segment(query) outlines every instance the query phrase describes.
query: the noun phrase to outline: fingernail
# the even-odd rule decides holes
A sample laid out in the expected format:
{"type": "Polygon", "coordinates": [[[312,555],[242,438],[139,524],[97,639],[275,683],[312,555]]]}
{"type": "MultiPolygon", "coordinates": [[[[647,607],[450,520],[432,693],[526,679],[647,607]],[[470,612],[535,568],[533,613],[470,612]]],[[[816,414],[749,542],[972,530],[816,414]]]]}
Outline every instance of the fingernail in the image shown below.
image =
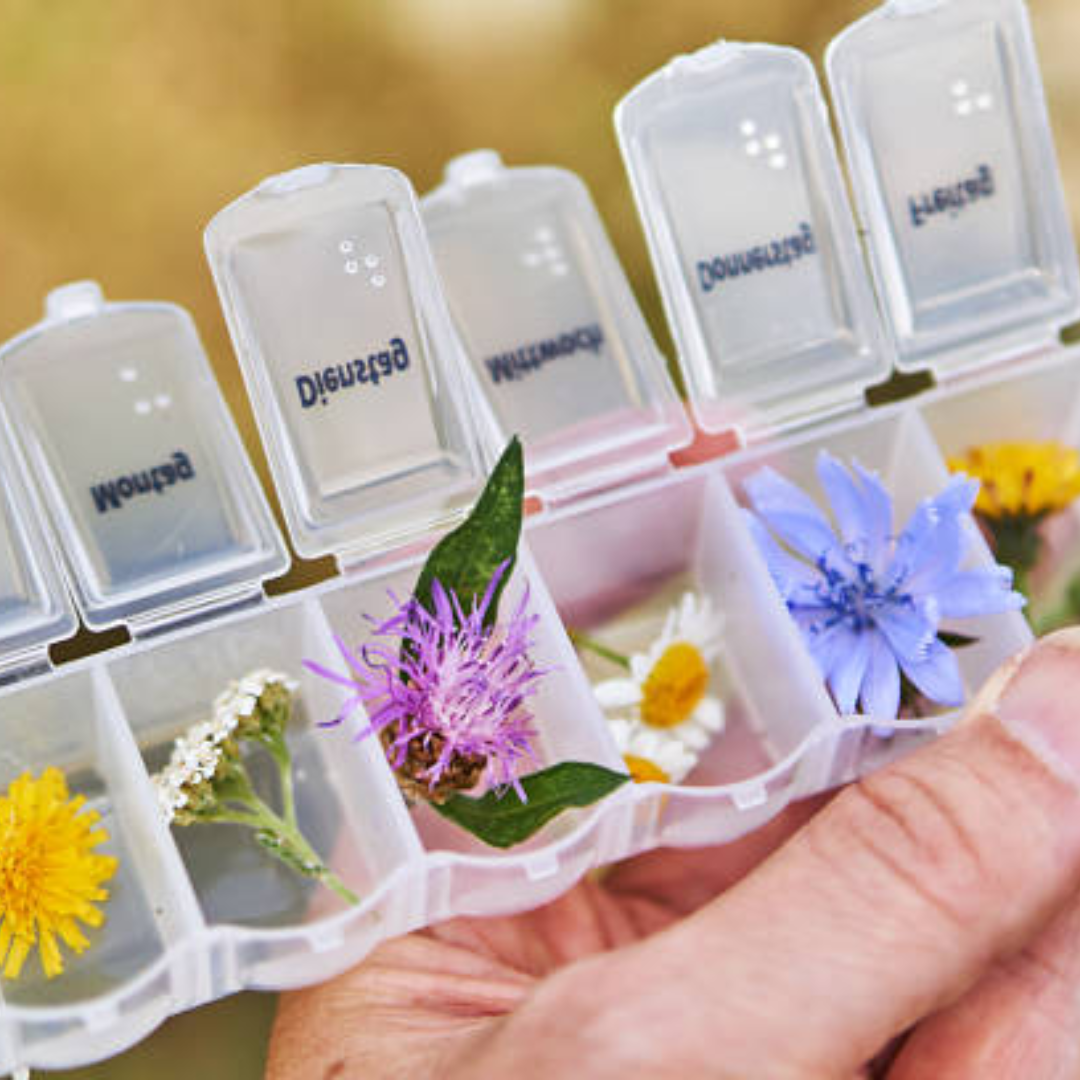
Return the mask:
{"type": "Polygon", "coordinates": [[[998,700],[984,703],[982,711],[992,712],[1005,724],[1023,738],[1045,759],[1075,783],[1080,784],[1080,628],[1073,628],[1049,636],[1019,658],[1010,669],[1003,672],[1005,680],[988,688],[998,700]]]}

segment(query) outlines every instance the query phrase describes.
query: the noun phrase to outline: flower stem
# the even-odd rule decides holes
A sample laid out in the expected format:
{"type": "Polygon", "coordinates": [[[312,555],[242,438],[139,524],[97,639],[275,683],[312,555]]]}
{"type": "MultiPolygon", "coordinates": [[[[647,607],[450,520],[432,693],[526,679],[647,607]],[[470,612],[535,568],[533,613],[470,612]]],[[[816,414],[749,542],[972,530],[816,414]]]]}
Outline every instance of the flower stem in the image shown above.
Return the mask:
{"type": "Polygon", "coordinates": [[[301,832],[295,820],[291,822],[277,815],[253,790],[242,799],[243,810],[229,809],[219,806],[205,820],[238,824],[255,830],[260,836],[263,848],[287,866],[305,876],[317,880],[350,905],[359,904],[359,897],[342,882],[322,861],[301,832]]]}
{"type": "Polygon", "coordinates": [[[1031,619],[1037,636],[1041,636],[1070,625],[1080,624],[1080,575],[1076,575],[1069,582],[1062,600],[1054,607],[1047,611],[1032,615],[1031,619]]]}
{"type": "Polygon", "coordinates": [[[281,760],[275,759],[279,770],[284,821],[299,833],[295,794],[295,788],[290,760],[281,760]]]}
{"type": "Polygon", "coordinates": [[[570,630],[569,635],[572,642],[577,648],[589,651],[629,671],[631,666],[629,657],[605,645],[588,635],[576,630],[570,630]]]}
{"type": "Polygon", "coordinates": [[[989,523],[995,554],[1000,562],[1012,569],[1014,574],[1013,585],[1014,589],[1030,599],[1030,576],[1042,552],[1043,544],[1039,528],[1042,517],[1013,516],[997,519],[989,523]]]}

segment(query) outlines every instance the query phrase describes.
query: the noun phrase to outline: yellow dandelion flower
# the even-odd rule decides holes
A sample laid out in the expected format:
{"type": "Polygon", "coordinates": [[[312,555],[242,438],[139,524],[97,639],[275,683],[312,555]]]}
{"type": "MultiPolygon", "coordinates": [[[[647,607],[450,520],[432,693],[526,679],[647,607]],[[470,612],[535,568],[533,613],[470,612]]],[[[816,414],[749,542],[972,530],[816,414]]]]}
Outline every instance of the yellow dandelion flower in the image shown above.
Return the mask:
{"type": "Polygon", "coordinates": [[[94,903],[107,900],[109,892],[102,886],[116,873],[117,859],[94,853],[94,849],[109,839],[97,812],[84,809],[84,797],[70,797],[64,774],[57,768],[47,768],[37,780],[28,771],[13,782],[0,800],[0,960],[5,978],[18,978],[29,954],[37,944],[46,976],[52,979],[64,970],[58,939],[79,954],[90,945],[78,924],[96,927],[104,923],[104,915],[94,903]]]}
{"type": "Polygon", "coordinates": [[[975,510],[990,519],[1015,518],[1037,518],[1063,510],[1080,496],[1080,451],[1049,440],[1045,442],[996,442],[973,447],[964,454],[949,460],[950,469],[980,481],[981,487],[975,510]]]}

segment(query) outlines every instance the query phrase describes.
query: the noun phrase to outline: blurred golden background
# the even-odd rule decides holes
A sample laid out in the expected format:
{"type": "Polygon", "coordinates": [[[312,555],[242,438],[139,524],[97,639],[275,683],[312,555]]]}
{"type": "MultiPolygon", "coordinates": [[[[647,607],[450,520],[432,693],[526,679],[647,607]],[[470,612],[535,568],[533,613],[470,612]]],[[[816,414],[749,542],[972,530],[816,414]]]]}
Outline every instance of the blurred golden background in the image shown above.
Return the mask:
{"type": "MultiPolygon", "coordinates": [[[[589,184],[662,346],[669,345],[642,239],[612,134],[611,109],[624,91],[672,56],[722,37],[796,45],[819,59],[829,38],[873,5],[867,0],[422,0],[191,0],[168,4],[131,0],[0,0],[0,339],[38,320],[45,291],[69,279],[96,277],[112,299],[172,299],[192,311],[251,453],[266,479],[261,448],[202,253],[201,232],[212,213],[267,175],[311,161],[383,162],[400,167],[422,192],[435,184],[448,157],[479,146],[497,147],[510,164],[553,163],[578,171],[589,184]]],[[[252,1080],[260,1076],[273,1001],[269,996],[246,995],[175,1020],[140,1048],[115,1060],[70,1076],[117,1080],[198,1076],[203,1080],[252,1080]]],[[[1075,0],[1032,0],[1031,5],[1061,160],[1074,217],[1080,216],[1080,7],[1075,0]]]]}

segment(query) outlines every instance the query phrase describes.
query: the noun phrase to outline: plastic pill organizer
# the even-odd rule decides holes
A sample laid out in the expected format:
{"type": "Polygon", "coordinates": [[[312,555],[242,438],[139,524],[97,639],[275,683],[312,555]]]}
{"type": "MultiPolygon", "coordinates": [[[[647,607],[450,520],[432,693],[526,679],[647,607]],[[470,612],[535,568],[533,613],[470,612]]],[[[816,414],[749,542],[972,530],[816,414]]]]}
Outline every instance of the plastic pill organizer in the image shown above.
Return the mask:
{"type": "MultiPolygon", "coordinates": [[[[0,350],[0,397],[13,438],[0,437],[3,496],[0,626],[7,684],[0,694],[0,789],[25,770],[57,765],[104,818],[119,865],[105,924],[59,978],[46,982],[34,964],[1,990],[0,1069],[73,1067],[131,1046],[169,1015],[246,987],[292,988],[343,972],[385,938],[450,917],[516,911],[553,899],[593,867],[655,846],[724,843],[763,825],[792,800],[845,782],[934,736],[953,716],[894,722],[838,716],[741,518],[742,479],[766,462],[818,495],[813,466],[820,447],[880,471],[903,517],[946,482],[945,456],[987,439],[1049,437],[1080,444],[1080,391],[1058,333],[1080,310],[1080,286],[1025,10],[1013,0],[891,2],[833,43],[827,63],[874,278],[868,277],[820,90],[808,59],[791,49],[722,43],[673,61],[625,97],[615,119],[699,430],[738,436],[738,452],[683,468],[671,464],[694,434],[582,184],[562,169],[505,167],[491,151],[460,157],[419,207],[401,174],[376,166],[311,166],[270,179],[217,215],[206,244],[294,544],[303,555],[334,554],[342,575],[306,591],[268,600],[261,583],[286,569],[287,555],[187,316],[170,304],[109,303],[88,283],[53,292],[45,320],[0,350]],[[340,690],[301,669],[304,657],[335,663],[334,633],[357,645],[371,633],[363,615],[389,611],[388,589],[408,594],[431,540],[462,517],[508,435],[524,437],[530,490],[538,501],[507,602],[527,588],[540,621],[534,658],[551,673],[536,701],[540,765],[575,759],[621,768],[621,758],[564,626],[593,631],[626,651],[647,647],[670,603],[687,587],[707,595],[725,619],[717,676],[728,723],[683,785],[631,784],[596,806],[562,815],[523,847],[497,853],[421,807],[408,810],[376,740],[353,741],[362,716],[335,730],[314,727],[339,711],[340,690]],[[351,908],[283,869],[226,825],[170,831],[160,818],[148,776],[228,682],[257,667],[277,667],[302,681],[292,734],[302,828],[362,902],[351,908]],[[76,626],[62,578],[88,626],[128,625],[132,643],[50,671],[46,649],[76,626]],[[865,409],[863,394],[895,361],[935,373],[938,390],[882,409],[865,409]]],[[[977,644],[958,653],[969,692],[1032,635],[1020,614],[976,620],[977,644]]],[[[972,522],[972,561],[992,561],[972,522]]]]}

